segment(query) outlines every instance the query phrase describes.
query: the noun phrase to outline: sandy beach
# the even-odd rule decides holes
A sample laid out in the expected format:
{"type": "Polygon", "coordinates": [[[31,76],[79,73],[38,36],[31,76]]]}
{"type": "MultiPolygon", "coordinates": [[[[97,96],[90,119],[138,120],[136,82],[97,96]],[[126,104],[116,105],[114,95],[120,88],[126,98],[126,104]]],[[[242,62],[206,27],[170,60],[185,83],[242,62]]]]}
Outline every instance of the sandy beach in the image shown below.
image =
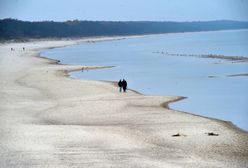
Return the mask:
{"type": "MultiPolygon", "coordinates": [[[[63,167],[126,168],[135,168],[140,167],[144,168],[169,167],[248,167],[248,133],[239,129],[228,122],[203,117],[166,108],[170,102],[180,100],[181,96],[146,96],[130,90],[126,93],[119,93],[118,88],[109,82],[72,79],[66,73],[84,68],[92,69],[105,67],[94,66],[88,67],[57,64],[57,61],[39,57],[39,52],[48,48],[59,47],[76,44],[83,41],[88,42],[93,39],[83,40],[48,40],[0,44],[0,90],[1,94],[0,101],[0,167],[32,167],[48,168],[63,167]],[[25,46],[25,51],[21,48],[25,46]]],[[[99,40],[112,40],[107,38],[99,40]]]]}

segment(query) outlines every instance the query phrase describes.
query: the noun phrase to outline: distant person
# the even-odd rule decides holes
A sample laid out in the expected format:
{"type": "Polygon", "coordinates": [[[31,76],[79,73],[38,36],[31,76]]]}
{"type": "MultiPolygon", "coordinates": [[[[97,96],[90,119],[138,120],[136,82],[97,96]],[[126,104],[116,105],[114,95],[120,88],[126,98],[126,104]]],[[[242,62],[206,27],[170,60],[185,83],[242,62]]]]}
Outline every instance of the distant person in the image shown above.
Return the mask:
{"type": "Polygon", "coordinates": [[[119,91],[122,92],[122,86],[123,88],[122,81],[120,79],[118,83],[119,91]]]}
{"type": "Polygon", "coordinates": [[[22,51],[25,51],[25,47],[21,48],[24,50],[22,51]]]}
{"type": "Polygon", "coordinates": [[[11,47],[11,51],[14,51],[13,47],[12,49],[11,47]]]}
{"type": "Polygon", "coordinates": [[[123,91],[126,92],[127,88],[127,83],[125,79],[123,79],[122,82],[123,91]]]}

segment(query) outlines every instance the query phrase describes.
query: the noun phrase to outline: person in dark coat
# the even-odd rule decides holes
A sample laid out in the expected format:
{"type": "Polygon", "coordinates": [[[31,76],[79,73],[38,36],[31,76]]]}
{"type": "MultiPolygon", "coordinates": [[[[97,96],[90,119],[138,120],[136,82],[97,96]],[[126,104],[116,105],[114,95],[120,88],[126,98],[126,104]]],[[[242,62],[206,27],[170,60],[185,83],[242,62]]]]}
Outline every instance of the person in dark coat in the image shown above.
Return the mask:
{"type": "Polygon", "coordinates": [[[119,91],[122,92],[122,86],[123,88],[122,81],[120,79],[118,83],[119,91]]]}
{"type": "Polygon", "coordinates": [[[127,88],[127,83],[125,79],[123,79],[122,82],[123,91],[126,92],[127,88]]]}

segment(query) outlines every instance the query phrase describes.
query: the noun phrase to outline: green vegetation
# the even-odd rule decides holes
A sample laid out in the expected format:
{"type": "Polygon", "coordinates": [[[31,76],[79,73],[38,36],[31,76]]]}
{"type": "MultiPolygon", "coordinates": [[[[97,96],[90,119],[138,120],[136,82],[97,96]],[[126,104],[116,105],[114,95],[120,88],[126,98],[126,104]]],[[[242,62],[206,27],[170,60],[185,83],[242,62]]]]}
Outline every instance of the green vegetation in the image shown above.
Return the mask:
{"type": "Polygon", "coordinates": [[[243,29],[248,28],[248,22],[228,21],[219,21],[197,22],[153,22],[147,21],[123,22],[101,21],[78,21],[78,20],[62,22],[47,21],[37,22],[22,21],[13,19],[4,19],[0,21],[0,39],[3,40],[17,39],[38,38],[53,38],[76,37],[103,36],[130,35],[154,34],[163,33],[187,32],[204,31],[218,30],[239,29],[243,29]]]}

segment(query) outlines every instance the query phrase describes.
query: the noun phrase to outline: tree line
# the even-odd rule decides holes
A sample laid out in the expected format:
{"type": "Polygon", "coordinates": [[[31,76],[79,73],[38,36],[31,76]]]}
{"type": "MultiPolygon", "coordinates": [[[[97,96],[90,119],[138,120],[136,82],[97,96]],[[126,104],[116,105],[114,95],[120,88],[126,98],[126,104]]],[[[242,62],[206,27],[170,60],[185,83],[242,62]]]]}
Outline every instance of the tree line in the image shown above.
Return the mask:
{"type": "Polygon", "coordinates": [[[65,38],[72,37],[70,38],[80,37],[101,36],[134,35],[169,33],[187,32],[206,31],[220,30],[241,29],[248,29],[248,22],[234,21],[223,20],[221,21],[189,22],[164,22],[142,21],[127,21],[123,22],[115,21],[82,21],[76,20],[63,22],[45,21],[36,22],[24,21],[13,19],[2,19],[0,22],[0,39],[3,40],[19,39],[38,38],[65,38]]]}

